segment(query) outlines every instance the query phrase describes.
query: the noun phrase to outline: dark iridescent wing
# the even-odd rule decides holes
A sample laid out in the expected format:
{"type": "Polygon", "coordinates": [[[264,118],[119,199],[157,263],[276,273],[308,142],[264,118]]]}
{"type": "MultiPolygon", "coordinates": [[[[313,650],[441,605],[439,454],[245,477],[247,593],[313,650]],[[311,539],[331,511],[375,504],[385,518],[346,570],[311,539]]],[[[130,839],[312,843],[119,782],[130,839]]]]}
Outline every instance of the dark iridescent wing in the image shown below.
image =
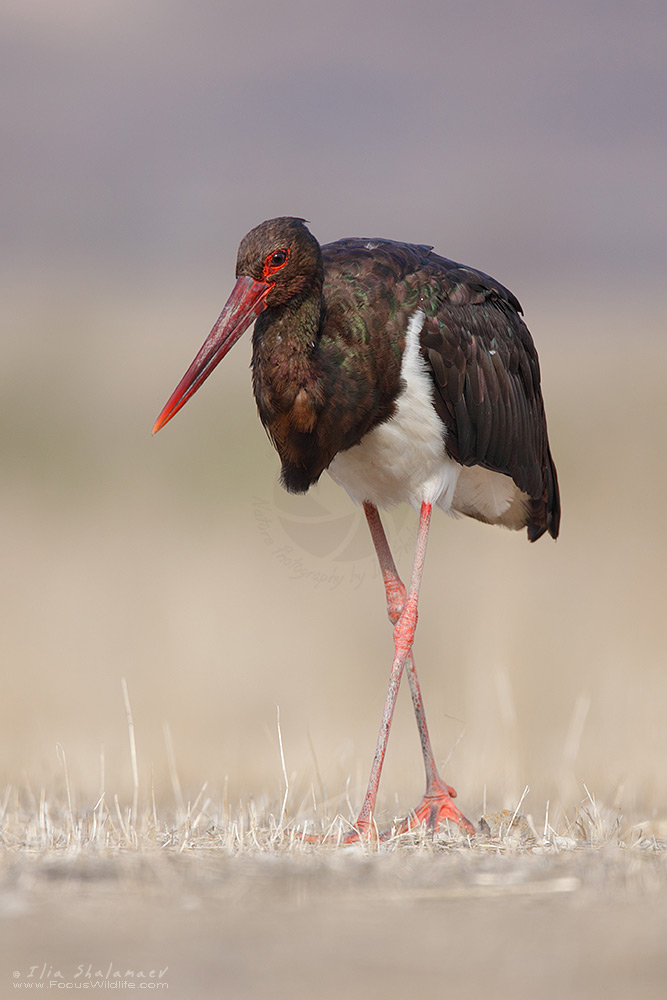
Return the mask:
{"type": "MultiPolygon", "coordinates": [[[[350,238],[322,247],[325,264],[325,298],[331,309],[329,317],[335,327],[335,302],[340,304],[341,330],[352,314],[364,331],[376,327],[406,329],[408,318],[420,307],[426,315],[421,337],[422,353],[434,377],[436,408],[447,429],[446,448],[451,457],[467,466],[478,465],[509,476],[532,500],[527,534],[532,541],[548,531],[556,538],[560,516],[557,477],[549,449],[537,354],[530,334],[521,317],[521,305],[510,291],[486,274],[434,254],[430,246],[399,243],[387,240],[350,238]]],[[[401,338],[386,335],[370,338],[377,385],[385,375],[390,385],[396,385],[394,368],[401,360],[393,355],[401,338]]],[[[392,406],[395,395],[387,396],[392,406]]]]}
{"type": "Polygon", "coordinates": [[[449,455],[465,466],[478,465],[509,476],[532,500],[528,534],[533,541],[547,531],[555,538],[558,533],[560,509],[556,471],[549,450],[537,352],[523,319],[519,302],[507,289],[486,275],[432,254],[421,275],[426,316],[421,339],[423,356],[431,368],[436,389],[435,405],[448,430],[446,445],[449,455]]]}

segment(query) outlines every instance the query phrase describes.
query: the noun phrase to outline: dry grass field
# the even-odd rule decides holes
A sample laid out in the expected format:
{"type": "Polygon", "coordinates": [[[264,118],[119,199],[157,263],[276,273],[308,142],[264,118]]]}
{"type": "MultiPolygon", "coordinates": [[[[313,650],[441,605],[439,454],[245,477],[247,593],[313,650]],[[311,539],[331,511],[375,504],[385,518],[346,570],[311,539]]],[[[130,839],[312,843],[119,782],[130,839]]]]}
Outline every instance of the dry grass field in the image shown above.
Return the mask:
{"type": "Polygon", "coordinates": [[[380,852],[359,848],[307,848],[264,814],[246,815],[243,833],[239,813],[233,823],[210,813],[170,822],[143,820],[136,829],[102,805],[84,817],[60,813],[5,826],[6,847],[0,871],[4,998],[17,989],[78,987],[91,982],[141,985],[180,997],[339,996],[399,997],[416,988],[439,996],[450,990],[471,996],[524,997],[663,997],[667,969],[664,946],[666,869],[664,851],[651,836],[620,831],[615,817],[601,816],[592,804],[578,815],[568,837],[533,835],[525,823],[514,833],[496,830],[473,846],[461,846],[455,835],[411,836],[384,845],[380,852]]]}
{"type": "MultiPolygon", "coordinates": [[[[527,310],[540,349],[553,448],[561,477],[564,511],[561,539],[529,546],[524,538],[463,520],[435,518],[426,567],[416,651],[436,751],[470,818],[505,816],[469,845],[453,831],[391,839],[380,850],[305,846],[296,832],[350,822],[363,794],[392,655],[383,594],[361,516],[330,481],[305,498],[288,497],[276,487],[277,463],[253,412],[245,343],[180,417],[153,441],[149,426],[209,321],[205,296],[171,300],[147,295],[119,308],[93,292],[76,305],[39,300],[17,312],[2,371],[2,696],[0,710],[0,997],[51,982],[92,983],[96,971],[128,989],[132,973],[169,970],[144,985],[180,997],[402,996],[411,990],[499,997],[662,997],[667,979],[667,758],[663,499],[667,485],[662,439],[667,413],[664,385],[667,356],[658,319],[633,302],[602,319],[587,303],[558,316],[546,294],[527,310]],[[640,351],[629,366],[626,331],[641,331],[640,351]],[[49,328],[36,352],[30,331],[49,328]]],[[[379,824],[405,814],[422,794],[421,761],[409,700],[402,691],[381,789],[379,824]]],[[[408,572],[416,518],[399,509],[386,518],[401,567],[408,572]]]]}

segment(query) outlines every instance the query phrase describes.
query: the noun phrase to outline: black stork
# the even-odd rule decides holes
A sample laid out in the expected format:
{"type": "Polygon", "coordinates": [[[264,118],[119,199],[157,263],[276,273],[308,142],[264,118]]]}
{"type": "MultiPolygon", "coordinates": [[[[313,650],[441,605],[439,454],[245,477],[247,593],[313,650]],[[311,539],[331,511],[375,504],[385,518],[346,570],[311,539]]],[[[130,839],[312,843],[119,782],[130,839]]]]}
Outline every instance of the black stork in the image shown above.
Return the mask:
{"type": "Polygon", "coordinates": [[[549,446],[536,349],[514,294],[488,275],[435,254],[431,247],[377,239],[348,238],[321,247],[300,218],[282,217],[263,222],[246,235],[239,246],[234,289],[212,331],[159,416],[152,432],[164,426],[196,391],[253,321],[252,383],[260,418],[281,458],[281,484],[292,493],[305,493],[326,470],[363,507],[384,578],[388,615],[394,627],[395,652],[383,716],[368,787],[359,815],[345,842],[376,836],[373,814],[399,684],[405,667],[419,730],[426,774],[426,793],[416,810],[397,828],[401,832],[425,821],[432,829],[449,818],[471,836],[476,830],[452,800],[457,793],[437,773],[412,651],[421,578],[433,504],[446,511],[514,529],[526,528],[529,541],[559,533],[560,506],[557,476],[549,446]],[[409,590],[400,581],[377,508],[406,501],[420,513],[415,555],[409,590]]]}

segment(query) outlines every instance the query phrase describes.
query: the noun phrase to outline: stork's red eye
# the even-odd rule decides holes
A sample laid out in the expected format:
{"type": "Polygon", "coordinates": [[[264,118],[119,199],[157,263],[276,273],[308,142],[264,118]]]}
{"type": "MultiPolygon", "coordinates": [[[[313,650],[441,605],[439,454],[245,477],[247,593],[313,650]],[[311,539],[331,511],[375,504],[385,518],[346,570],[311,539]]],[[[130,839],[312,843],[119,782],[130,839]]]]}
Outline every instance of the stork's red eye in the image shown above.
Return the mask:
{"type": "Polygon", "coordinates": [[[290,253],[288,248],[277,250],[268,255],[264,262],[263,274],[265,278],[279,270],[286,264],[290,253]]]}

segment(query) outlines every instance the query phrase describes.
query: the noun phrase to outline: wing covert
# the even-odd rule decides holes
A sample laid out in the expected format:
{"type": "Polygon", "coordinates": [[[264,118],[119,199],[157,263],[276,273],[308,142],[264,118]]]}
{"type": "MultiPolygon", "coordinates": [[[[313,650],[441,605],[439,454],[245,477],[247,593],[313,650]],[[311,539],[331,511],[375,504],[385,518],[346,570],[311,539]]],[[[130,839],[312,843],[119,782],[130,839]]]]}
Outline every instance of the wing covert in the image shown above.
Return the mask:
{"type": "Polygon", "coordinates": [[[450,270],[446,280],[438,279],[439,295],[434,294],[427,309],[421,339],[423,355],[430,367],[435,387],[435,406],[447,428],[446,448],[451,457],[465,466],[479,465],[489,470],[507,475],[531,498],[529,536],[533,541],[547,530],[556,538],[560,513],[557,479],[549,448],[537,353],[531,336],[521,316],[519,303],[504,287],[469,269],[450,270]]]}

